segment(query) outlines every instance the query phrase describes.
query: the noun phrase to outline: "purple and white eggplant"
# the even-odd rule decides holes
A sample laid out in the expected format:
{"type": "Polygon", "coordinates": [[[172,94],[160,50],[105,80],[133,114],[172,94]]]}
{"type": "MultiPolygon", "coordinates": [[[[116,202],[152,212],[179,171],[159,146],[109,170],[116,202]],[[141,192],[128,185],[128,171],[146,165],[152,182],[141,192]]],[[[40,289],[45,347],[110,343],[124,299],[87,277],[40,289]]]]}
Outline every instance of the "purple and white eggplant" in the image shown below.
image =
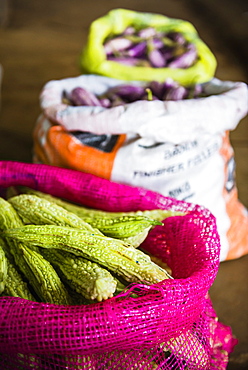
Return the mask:
{"type": "Polygon", "coordinates": [[[161,68],[187,68],[193,65],[197,59],[197,51],[195,46],[191,43],[189,43],[181,33],[171,31],[166,33],[166,32],[157,31],[154,27],[146,27],[137,31],[133,26],[129,26],[120,34],[107,39],[104,44],[104,47],[107,59],[119,63],[130,66],[161,68]]]}
{"type": "Polygon", "coordinates": [[[153,67],[157,68],[161,68],[165,67],[166,63],[166,61],[161,51],[157,49],[152,49],[154,50],[150,50],[149,54],[148,52],[148,57],[149,61],[153,67]]]}
{"type": "Polygon", "coordinates": [[[111,101],[111,100],[106,97],[102,98],[99,99],[99,100],[102,107],[106,108],[110,108],[112,106],[111,101]]]}
{"type": "Polygon", "coordinates": [[[187,90],[185,87],[181,86],[176,86],[178,87],[171,88],[166,91],[164,95],[162,100],[167,100],[165,101],[171,100],[176,101],[185,99],[187,96],[187,90]]]}
{"type": "Polygon", "coordinates": [[[84,88],[80,87],[77,87],[73,89],[70,94],[70,100],[74,106],[101,106],[101,104],[99,100],[96,96],[96,95],[92,93],[88,90],[84,88]]]}
{"type": "Polygon", "coordinates": [[[130,84],[124,84],[122,85],[118,85],[109,89],[108,90],[105,95],[111,100],[113,96],[117,96],[124,100],[126,102],[131,102],[139,100],[145,95],[145,88],[141,86],[138,86],[130,84]]]}
{"type": "Polygon", "coordinates": [[[135,34],[136,31],[134,27],[130,26],[129,26],[124,30],[123,35],[125,36],[129,36],[135,34]]]}
{"type": "Polygon", "coordinates": [[[156,96],[159,100],[163,100],[163,95],[164,97],[166,86],[165,88],[165,83],[164,83],[157,81],[151,81],[149,84],[149,88],[151,89],[153,96],[156,96]]]}
{"type": "Polygon", "coordinates": [[[138,31],[137,34],[140,37],[146,39],[148,39],[157,35],[157,32],[155,28],[153,27],[147,27],[145,28],[144,28],[138,31]]]}
{"type": "Polygon", "coordinates": [[[148,42],[144,41],[136,44],[134,44],[127,50],[125,54],[130,57],[138,58],[139,57],[144,57],[145,59],[147,47],[147,43],[148,42]]]}
{"type": "Polygon", "coordinates": [[[132,46],[132,41],[125,37],[117,37],[112,39],[111,39],[104,44],[104,48],[106,55],[117,54],[117,55],[122,51],[132,46]]]}
{"type": "Polygon", "coordinates": [[[109,88],[104,94],[97,96],[85,88],[79,87],[74,88],[70,93],[66,92],[66,101],[64,94],[62,97],[62,102],[69,105],[78,106],[100,106],[104,108],[110,108],[135,102],[141,100],[152,101],[157,100],[166,101],[171,100],[176,101],[186,99],[195,99],[204,96],[202,85],[198,84],[190,86],[183,86],[169,77],[164,82],[154,81],[144,84],[131,84],[133,83],[120,84],[109,88]]]}
{"type": "Polygon", "coordinates": [[[188,68],[194,64],[197,58],[197,52],[195,47],[193,44],[189,44],[185,52],[180,55],[175,57],[168,65],[169,68],[188,68]]]}

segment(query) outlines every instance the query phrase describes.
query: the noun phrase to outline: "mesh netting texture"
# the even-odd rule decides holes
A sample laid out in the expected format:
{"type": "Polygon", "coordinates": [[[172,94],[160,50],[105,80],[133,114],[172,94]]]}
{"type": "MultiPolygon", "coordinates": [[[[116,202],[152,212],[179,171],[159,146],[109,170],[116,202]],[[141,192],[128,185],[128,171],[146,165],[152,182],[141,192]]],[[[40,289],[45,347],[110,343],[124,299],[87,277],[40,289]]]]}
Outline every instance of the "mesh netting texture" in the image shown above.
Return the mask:
{"type": "Polygon", "coordinates": [[[226,326],[219,322],[209,296],[208,292],[216,276],[219,265],[220,243],[214,216],[204,207],[173,199],[145,189],[111,182],[83,172],[46,165],[6,161],[0,161],[0,186],[2,195],[8,186],[22,185],[93,208],[109,211],[125,211],[148,210],[158,208],[184,212],[184,216],[175,216],[166,218],[161,226],[153,228],[141,247],[168,264],[172,271],[173,278],[153,285],[139,284],[131,284],[128,290],[103,302],[88,305],[66,306],[34,302],[14,297],[0,297],[0,368],[7,370],[17,369],[58,370],[67,369],[76,370],[87,369],[91,370],[120,369],[207,370],[226,369],[228,358],[236,343],[230,327],[226,326]]]}

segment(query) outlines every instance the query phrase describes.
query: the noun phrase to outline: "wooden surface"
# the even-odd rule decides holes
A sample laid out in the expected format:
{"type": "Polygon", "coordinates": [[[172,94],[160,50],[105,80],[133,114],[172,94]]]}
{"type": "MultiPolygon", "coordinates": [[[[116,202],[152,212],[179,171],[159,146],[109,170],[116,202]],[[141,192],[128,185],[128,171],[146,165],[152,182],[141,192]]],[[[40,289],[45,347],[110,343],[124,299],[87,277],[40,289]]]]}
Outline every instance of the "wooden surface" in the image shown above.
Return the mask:
{"type": "MultiPolygon", "coordinates": [[[[156,12],[172,17],[188,20],[193,23],[202,38],[216,55],[218,65],[216,76],[222,80],[243,81],[248,83],[247,58],[247,51],[242,40],[247,40],[247,10],[243,1],[224,1],[225,6],[215,8],[216,1],[158,0],[149,1],[143,0],[108,1],[98,0],[91,2],[80,0],[41,1],[25,0],[0,0],[0,62],[4,71],[2,85],[0,120],[0,159],[32,162],[32,133],[35,122],[40,112],[39,103],[39,94],[43,85],[50,80],[80,75],[79,64],[79,55],[86,40],[88,27],[92,21],[114,8],[123,7],[135,10],[156,12]]],[[[213,303],[220,320],[231,327],[239,342],[230,358],[228,370],[248,370],[248,255],[237,260],[221,263],[218,275],[210,292],[213,303]]],[[[247,190],[248,178],[248,118],[246,117],[231,134],[231,141],[235,151],[237,184],[239,192],[239,198],[244,205],[248,206],[248,194],[247,190]]]]}

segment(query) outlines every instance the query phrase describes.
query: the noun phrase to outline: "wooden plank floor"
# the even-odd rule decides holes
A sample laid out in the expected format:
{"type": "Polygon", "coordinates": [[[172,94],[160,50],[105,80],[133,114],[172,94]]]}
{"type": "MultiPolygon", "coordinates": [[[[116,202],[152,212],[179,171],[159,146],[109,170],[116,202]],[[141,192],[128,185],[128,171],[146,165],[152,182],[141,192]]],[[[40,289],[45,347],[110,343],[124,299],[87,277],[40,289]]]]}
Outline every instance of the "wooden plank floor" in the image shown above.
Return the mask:
{"type": "MultiPolygon", "coordinates": [[[[83,0],[38,1],[28,0],[0,0],[0,62],[4,71],[2,85],[0,120],[0,160],[14,160],[32,162],[32,133],[35,122],[40,112],[39,105],[39,94],[43,85],[50,80],[80,75],[79,64],[79,55],[86,40],[88,27],[92,21],[113,8],[124,7],[129,9],[159,13],[172,17],[188,20],[194,24],[203,40],[207,43],[216,56],[218,63],[216,77],[224,80],[243,81],[248,83],[248,75],[246,53],[247,49],[242,49],[244,43],[240,43],[241,39],[247,40],[247,10],[242,1],[224,1],[225,5],[214,8],[216,1],[162,0],[124,0],[97,0],[90,2],[83,0]],[[232,32],[232,42],[228,42],[228,33],[232,32]]],[[[210,292],[213,303],[220,320],[231,327],[239,342],[230,358],[228,370],[248,370],[248,255],[237,260],[222,263],[217,278],[210,292]]],[[[231,139],[235,152],[237,183],[240,201],[248,207],[248,194],[247,190],[248,178],[248,117],[245,117],[231,134],[231,139]]]]}

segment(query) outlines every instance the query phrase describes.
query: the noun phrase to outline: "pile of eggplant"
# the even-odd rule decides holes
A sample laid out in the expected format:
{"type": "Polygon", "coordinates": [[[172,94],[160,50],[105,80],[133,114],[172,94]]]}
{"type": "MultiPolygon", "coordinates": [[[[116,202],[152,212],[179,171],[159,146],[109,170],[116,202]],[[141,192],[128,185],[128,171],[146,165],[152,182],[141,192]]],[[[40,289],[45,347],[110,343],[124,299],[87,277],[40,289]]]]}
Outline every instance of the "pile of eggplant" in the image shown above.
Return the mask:
{"type": "Polygon", "coordinates": [[[131,66],[138,66],[158,68],[188,68],[196,62],[198,58],[197,50],[194,44],[187,41],[183,35],[179,32],[172,31],[170,32],[162,32],[158,31],[153,27],[146,27],[140,30],[136,30],[133,26],[128,26],[122,34],[109,36],[105,41],[103,45],[107,60],[111,60],[120,63],[131,66]]]}
{"type": "Polygon", "coordinates": [[[203,96],[202,84],[197,84],[190,86],[182,86],[177,82],[170,78],[167,78],[164,82],[152,81],[145,84],[139,85],[129,83],[117,85],[108,89],[103,95],[96,95],[84,87],[79,86],[74,88],[68,93],[64,92],[63,102],[69,105],[76,106],[98,106],[108,108],[131,103],[140,100],[145,100],[149,101],[156,100],[166,101],[171,100],[176,101],[186,99],[195,99],[203,96]]]}

